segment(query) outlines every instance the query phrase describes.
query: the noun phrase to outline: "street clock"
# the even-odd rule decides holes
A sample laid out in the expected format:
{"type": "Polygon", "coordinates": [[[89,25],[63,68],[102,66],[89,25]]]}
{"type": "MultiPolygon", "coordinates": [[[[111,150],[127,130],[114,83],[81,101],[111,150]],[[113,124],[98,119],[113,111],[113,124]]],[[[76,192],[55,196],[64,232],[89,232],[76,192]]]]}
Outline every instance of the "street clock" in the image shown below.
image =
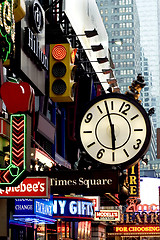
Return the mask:
{"type": "Polygon", "coordinates": [[[84,112],[82,118],[80,122],[80,141],[83,148],[92,159],[104,164],[111,165],[120,165],[126,168],[135,163],[142,158],[148,149],[150,143],[151,137],[151,126],[150,121],[148,115],[143,107],[136,100],[129,96],[118,93],[110,93],[96,98],[89,103],[84,112]]]}

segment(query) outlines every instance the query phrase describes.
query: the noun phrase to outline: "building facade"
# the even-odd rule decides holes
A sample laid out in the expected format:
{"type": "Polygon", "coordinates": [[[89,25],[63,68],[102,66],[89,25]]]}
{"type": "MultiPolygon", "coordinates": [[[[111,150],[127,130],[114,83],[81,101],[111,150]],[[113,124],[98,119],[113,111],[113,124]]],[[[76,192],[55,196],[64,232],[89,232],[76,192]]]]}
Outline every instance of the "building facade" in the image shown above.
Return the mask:
{"type": "MultiPolygon", "coordinates": [[[[148,46],[147,41],[149,41],[145,38],[145,34],[141,32],[141,18],[139,18],[139,13],[137,7],[136,2],[131,0],[106,0],[102,1],[98,0],[97,3],[100,12],[107,32],[109,37],[110,47],[111,52],[113,60],[115,67],[115,75],[120,88],[121,92],[125,93],[133,80],[137,78],[138,73],[141,73],[144,78],[146,86],[142,89],[140,98],[143,106],[146,110],[148,112],[150,108],[156,108],[156,97],[152,95],[151,91],[153,84],[153,77],[149,63],[149,61],[145,54],[145,50],[141,47],[140,43],[140,38],[142,35],[146,42],[145,45],[148,46]],[[123,43],[119,46],[117,44],[117,40],[123,43]]],[[[144,165],[141,162],[141,169],[152,169],[153,171],[154,166],[152,166],[151,161],[156,161],[156,153],[157,149],[156,138],[157,114],[157,110],[154,115],[151,116],[153,134],[152,137],[151,146],[145,157],[149,160],[148,165],[144,165]]],[[[141,1],[141,5],[143,9],[143,4],[141,1]]],[[[148,32],[148,36],[150,35],[148,32]]]]}

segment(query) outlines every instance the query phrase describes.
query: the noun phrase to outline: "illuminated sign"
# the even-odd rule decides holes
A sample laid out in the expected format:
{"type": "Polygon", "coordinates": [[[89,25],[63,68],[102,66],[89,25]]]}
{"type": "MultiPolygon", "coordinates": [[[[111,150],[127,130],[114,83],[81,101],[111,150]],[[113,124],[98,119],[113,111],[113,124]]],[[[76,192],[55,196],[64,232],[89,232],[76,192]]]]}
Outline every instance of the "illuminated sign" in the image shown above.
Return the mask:
{"type": "Polygon", "coordinates": [[[89,200],[84,198],[78,198],[72,197],[74,198],[60,197],[56,197],[58,198],[53,198],[53,211],[54,217],[59,218],[75,218],[92,219],[93,217],[93,213],[94,215],[93,209],[93,205],[92,201],[89,200]]]}
{"type": "Polygon", "coordinates": [[[136,205],[136,203],[132,203],[134,204],[131,204],[126,208],[126,212],[158,212],[159,210],[159,209],[158,205],[154,204],[149,204],[151,205],[145,204],[140,204],[136,205]]]}
{"type": "Polygon", "coordinates": [[[156,212],[145,213],[147,212],[144,212],[140,213],[127,213],[121,214],[120,219],[120,223],[128,223],[126,224],[132,223],[137,224],[135,223],[146,224],[159,224],[160,222],[160,212],[154,213],[156,212]]]}
{"type": "Polygon", "coordinates": [[[34,200],[32,199],[15,199],[15,214],[18,215],[30,215],[34,214],[34,209],[33,204],[34,200]]]}
{"type": "Polygon", "coordinates": [[[139,197],[140,195],[140,163],[138,162],[137,164],[128,169],[128,182],[130,197],[139,197]]]}
{"type": "Polygon", "coordinates": [[[144,225],[146,226],[140,225],[142,226],[118,226],[114,227],[114,232],[119,233],[137,233],[137,232],[141,233],[139,232],[144,233],[148,233],[152,232],[153,233],[160,232],[160,227],[158,226],[148,226],[144,225]]]}
{"type": "Polygon", "coordinates": [[[43,218],[52,218],[50,219],[57,218],[64,218],[83,219],[89,220],[93,219],[93,214],[94,214],[93,210],[93,206],[92,202],[84,198],[78,198],[56,197],[51,196],[50,199],[16,199],[15,202],[15,213],[14,217],[16,217],[21,216],[26,217],[31,214],[43,218]]]}
{"type": "Polygon", "coordinates": [[[15,42],[15,24],[13,10],[13,5],[14,1],[12,0],[6,0],[1,3],[0,4],[0,45],[1,43],[0,58],[4,61],[6,61],[8,57],[8,55],[11,51],[12,46],[10,45],[15,42]]]}
{"type": "Polygon", "coordinates": [[[99,211],[100,209],[100,196],[85,196],[85,198],[92,200],[94,209],[94,211],[99,211]]]}
{"type": "Polygon", "coordinates": [[[27,145],[31,146],[29,145],[31,144],[27,141],[26,143],[27,137],[28,134],[28,139],[30,139],[30,124],[31,120],[29,116],[24,114],[12,114],[10,120],[10,160],[9,165],[3,168],[0,168],[0,186],[10,186],[14,184],[20,179],[26,170],[26,159],[28,152],[29,154],[29,148],[27,151],[27,145]]]}
{"type": "Polygon", "coordinates": [[[106,169],[102,170],[91,170],[79,171],[75,170],[67,171],[53,171],[55,172],[49,175],[51,179],[50,186],[51,184],[51,193],[56,194],[54,193],[63,194],[70,194],[71,192],[76,194],[91,195],[96,195],[101,196],[108,192],[113,193],[118,193],[118,178],[119,174],[117,170],[110,170],[106,169]]]}
{"type": "Polygon", "coordinates": [[[49,190],[48,181],[48,177],[28,177],[23,181],[16,187],[6,187],[5,190],[0,189],[0,198],[6,198],[10,197],[21,198],[23,197],[28,198],[44,198],[49,197],[49,190]]]}
{"type": "Polygon", "coordinates": [[[120,219],[120,210],[100,210],[99,212],[95,212],[94,220],[97,221],[119,221],[120,219]]]}

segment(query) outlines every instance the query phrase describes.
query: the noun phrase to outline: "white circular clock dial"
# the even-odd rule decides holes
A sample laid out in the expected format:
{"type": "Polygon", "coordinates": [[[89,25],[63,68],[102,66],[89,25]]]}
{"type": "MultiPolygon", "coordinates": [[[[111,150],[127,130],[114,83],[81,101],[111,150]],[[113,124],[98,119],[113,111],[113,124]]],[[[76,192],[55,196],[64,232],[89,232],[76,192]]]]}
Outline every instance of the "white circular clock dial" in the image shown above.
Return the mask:
{"type": "Polygon", "coordinates": [[[142,148],[144,143],[145,143],[147,131],[147,127],[145,119],[141,112],[134,104],[130,102],[125,99],[118,98],[109,98],[103,99],[91,106],[89,110],[85,114],[82,120],[80,128],[80,136],[83,146],[90,156],[96,160],[102,163],[109,164],[119,164],[124,163],[135,157],[139,152],[142,148]]]}

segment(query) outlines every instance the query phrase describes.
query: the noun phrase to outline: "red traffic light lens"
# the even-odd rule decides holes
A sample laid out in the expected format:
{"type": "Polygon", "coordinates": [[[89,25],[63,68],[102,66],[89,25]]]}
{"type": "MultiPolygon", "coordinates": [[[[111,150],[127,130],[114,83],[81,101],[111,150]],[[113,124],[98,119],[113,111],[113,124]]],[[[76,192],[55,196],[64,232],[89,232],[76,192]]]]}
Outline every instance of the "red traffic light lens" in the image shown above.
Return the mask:
{"type": "Polygon", "coordinates": [[[66,49],[63,45],[59,44],[58,44],[54,46],[52,50],[52,56],[54,59],[59,61],[64,59],[65,58],[67,53],[66,49]]]}

